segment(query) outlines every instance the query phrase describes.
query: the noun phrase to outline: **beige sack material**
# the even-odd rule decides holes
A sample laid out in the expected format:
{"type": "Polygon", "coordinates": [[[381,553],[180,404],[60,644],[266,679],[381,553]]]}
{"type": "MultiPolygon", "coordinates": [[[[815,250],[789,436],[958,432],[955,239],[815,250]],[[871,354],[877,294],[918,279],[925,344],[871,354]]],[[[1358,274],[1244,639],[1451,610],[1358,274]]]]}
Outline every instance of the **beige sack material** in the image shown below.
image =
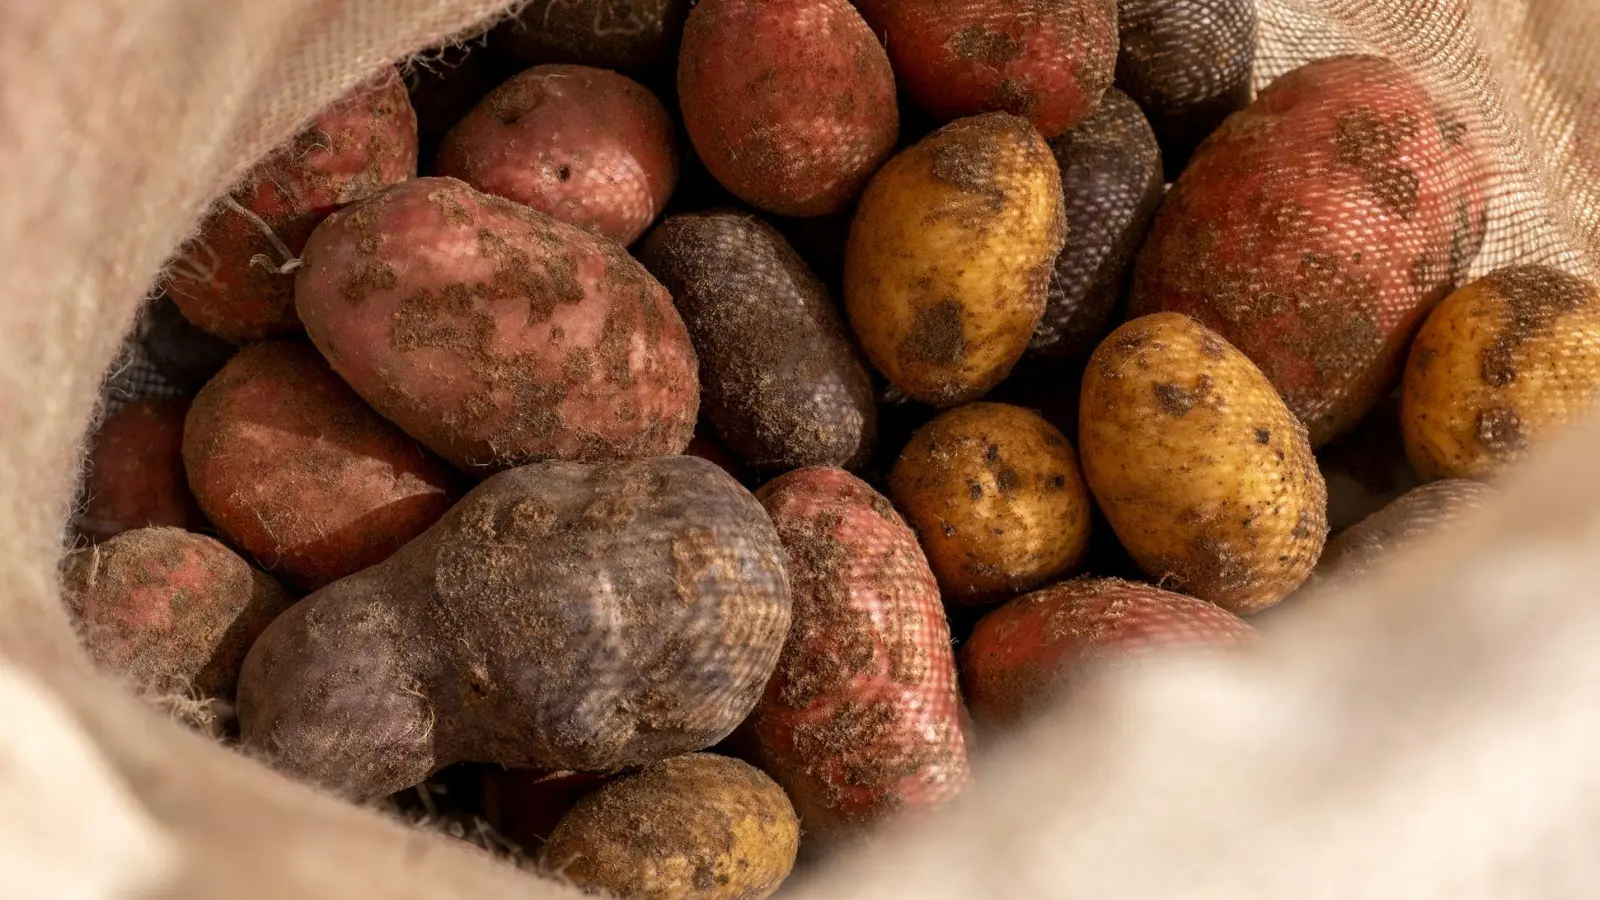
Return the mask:
{"type": "MultiPolygon", "coordinates": [[[[1263,659],[1229,665],[1178,660],[1124,674],[987,762],[979,791],[939,819],[899,831],[796,888],[793,897],[892,897],[1592,897],[1600,880],[1600,601],[1600,428],[1553,448],[1508,481],[1506,498],[1456,532],[1418,547],[1358,593],[1283,615],[1263,659]]],[[[215,193],[297,124],[378,67],[497,12],[492,0],[17,0],[0,5],[0,255],[0,548],[0,897],[553,898],[570,892],[298,786],[172,725],[90,670],[75,645],[55,588],[55,559],[98,383],[154,274],[215,193]]],[[[1383,52],[1416,69],[1441,98],[1488,134],[1500,185],[1480,271],[1511,261],[1553,261],[1586,270],[1600,249],[1600,8],[1593,0],[1263,0],[1259,83],[1310,59],[1355,49],[1383,52]]]]}

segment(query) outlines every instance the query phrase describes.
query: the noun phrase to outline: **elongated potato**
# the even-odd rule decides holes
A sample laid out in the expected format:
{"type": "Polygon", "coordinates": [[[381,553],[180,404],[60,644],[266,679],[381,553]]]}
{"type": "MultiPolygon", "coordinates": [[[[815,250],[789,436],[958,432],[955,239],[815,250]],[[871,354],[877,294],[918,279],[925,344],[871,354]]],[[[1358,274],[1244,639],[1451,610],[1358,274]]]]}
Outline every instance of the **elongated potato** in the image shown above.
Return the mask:
{"type": "Polygon", "coordinates": [[[980,603],[1003,600],[1060,575],[1078,564],[1087,550],[1092,506],[1074,451],[1063,434],[1034,411],[999,403],[975,403],[946,412],[918,431],[897,459],[889,478],[890,494],[916,531],[947,602],[980,603]]]}
{"type": "Polygon", "coordinates": [[[1066,228],[1060,172],[1049,148],[1027,121],[1003,112],[958,119],[890,160],[872,179],[857,209],[846,246],[844,296],[851,325],[870,362],[909,397],[945,408],[978,398],[1008,374],[1026,348],[1043,311],[1054,260],[1064,244],[1066,228]]]}
{"type": "Polygon", "coordinates": [[[1483,478],[1522,458],[1541,441],[1600,405],[1600,292],[1588,282],[1546,266],[1529,265],[1503,269],[1471,283],[1448,297],[1429,317],[1412,346],[1404,377],[1401,419],[1407,454],[1419,473],[1428,478],[1483,478]]]}
{"type": "Polygon", "coordinates": [[[1257,367],[1214,332],[1182,314],[1159,313],[1131,321],[1113,332],[1092,355],[1084,377],[1080,407],[1080,451],[1088,484],[1119,538],[1145,571],[1162,584],[1244,615],[1271,606],[1301,585],[1315,564],[1326,539],[1326,487],[1310,449],[1306,429],[1292,414],[1257,367]]]}
{"type": "Polygon", "coordinates": [[[557,827],[541,850],[540,863],[546,871],[583,889],[631,900],[759,900],[774,893],[793,868],[799,845],[799,823],[789,799],[771,778],[743,761],[708,753],[693,753],[649,765],[640,772],[620,778],[582,799],[557,827]]]}

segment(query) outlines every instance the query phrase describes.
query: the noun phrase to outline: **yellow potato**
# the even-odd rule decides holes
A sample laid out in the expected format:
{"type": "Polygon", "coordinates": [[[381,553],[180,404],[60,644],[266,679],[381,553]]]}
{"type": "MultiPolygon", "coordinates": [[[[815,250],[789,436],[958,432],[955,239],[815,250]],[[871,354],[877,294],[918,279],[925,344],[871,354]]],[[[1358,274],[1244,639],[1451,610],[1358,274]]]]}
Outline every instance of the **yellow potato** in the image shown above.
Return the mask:
{"type": "Polygon", "coordinates": [[[668,759],[610,783],[584,798],[561,820],[540,852],[540,867],[588,892],[600,892],[627,900],[753,900],[771,895],[792,871],[799,842],[799,821],[784,791],[766,775],[740,760],[698,752],[668,759]]]}
{"type": "Polygon", "coordinates": [[[945,599],[976,604],[1008,598],[1067,572],[1082,560],[1089,538],[1091,503],[1073,448],[1062,433],[1035,412],[1007,404],[975,403],[945,412],[918,431],[903,450],[889,475],[890,496],[916,530],[945,599]]]}
{"type": "Polygon", "coordinates": [[[1401,420],[1407,454],[1419,473],[1428,478],[1481,478],[1493,475],[1553,433],[1593,409],[1600,398],[1600,296],[1592,284],[1549,267],[1529,265],[1503,269],[1472,282],[1450,295],[1431,313],[1412,346],[1403,381],[1401,420]]]}
{"type": "Polygon", "coordinates": [[[1117,535],[1134,559],[1164,587],[1205,599],[1241,615],[1260,610],[1280,601],[1304,581],[1319,557],[1327,534],[1327,491],[1309,445],[1307,433],[1256,365],[1214,332],[1180,313],[1159,313],[1132,320],[1114,331],[1095,351],[1085,372],[1080,405],[1080,451],[1087,482],[1117,535]]]}
{"type": "Polygon", "coordinates": [[[846,247],[843,291],[847,313],[861,347],[874,366],[909,397],[945,408],[978,398],[1008,374],[1026,348],[1043,311],[1054,260],[1062,248],[1066,229],[1060,173],[1050,149],[1026,119],[1001,112],[955,120],[890,160],[871,180],[854,215],[846,247]]]}

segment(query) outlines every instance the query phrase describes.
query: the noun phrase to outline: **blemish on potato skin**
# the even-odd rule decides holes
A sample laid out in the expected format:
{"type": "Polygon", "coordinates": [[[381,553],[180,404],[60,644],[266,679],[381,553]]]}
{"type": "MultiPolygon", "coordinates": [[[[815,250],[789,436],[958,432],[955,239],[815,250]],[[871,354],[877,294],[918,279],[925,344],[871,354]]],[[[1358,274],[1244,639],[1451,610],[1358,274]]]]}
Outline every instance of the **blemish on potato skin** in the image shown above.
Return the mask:
{"type": "Polygon", "coordinates": [[[1181,418],[1193,409],[1196,399],[1193,394],[1177,385],[1169,383],[1159,383],[1152,386],[1157,405],[1164,413],[1174,418],[1181,418]]]}
{"type": "Polygon", "coordinates": [[[1022,44],[1015,38],[1002,32],[990,30],[981,25],[974,25],[954,32],[947,45],[957,56],[968,59],[977,59],[990,64],[1000,64],[1010,61],[1020,52],[1022,44]]]}
{"type": "Polygon", "coordinates": [[[1481,375],[1484,383],[1493,388],[1509,387],[1517,377],[1516,358],[1522,345],[1537,333],[1552,326],[1555,321],[1592,301],[1592,291],[1586,283],[1570,275],[1545,266],[1521,266],[1498,271],[1486,277],[1491,295],[1506,305],[1506,316],[1494,339],[1482,351],[1481,375]]]}
{"type": "Polygon", "coordinates": [[[1521,419],[1516,410],[1508,406],[1497,406],[1480,411],[1476,420],[1476,436],[1481,446],[1492,454],[1499,457],[1510,457],[1527,449],[1528,444],[1521,419]]]}
{"type": "Polygon", "coordinates": [[[900,345],[899,354],[904,363],[938,366],[955,366],[961,363],[965,355],[962,304],[954,298],[947,298],[917,309],[911,328],[900,345]]]}

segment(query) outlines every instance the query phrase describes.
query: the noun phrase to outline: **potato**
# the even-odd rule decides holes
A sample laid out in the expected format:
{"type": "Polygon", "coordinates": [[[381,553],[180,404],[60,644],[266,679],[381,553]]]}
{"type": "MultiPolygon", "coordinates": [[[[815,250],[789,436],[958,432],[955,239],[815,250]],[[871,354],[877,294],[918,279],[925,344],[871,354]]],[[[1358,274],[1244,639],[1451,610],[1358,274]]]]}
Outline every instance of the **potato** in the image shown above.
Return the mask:
{"type": "Polygon", "coordinates": [[[1404,375],[1401,420],[1407,455],[1424,478],[1478,478],[1491,477],[1600,405],[1600,295],[1593,284],[1542,264],[1503,268],[1454,292],[1430,315],[1411,348],[1404,375]]]}
{"type": "Polygon", "coordinates": [[[1280,77],[1250,107],[1231,117],[1201,149],[1168,194],[1136,265],[1129,314],[1136,316],[1164,309],[1192,315],[1239,348],[1262,370],[1308,429],[1313,446],[1320,446],[1350,429],[1381,400],[1399,373],[1406,345],[1427,312],[1463,273],[1477,242],[1473,208],[1484,181],[1467,156],[1466,132],[1439,113],[1420,83],[1390,60],[1354,55],[1315,62],[1280,77]]]}
{"type": "Polygon", "coordinates": [[[627,246],[639,237],[661,212],[676,185],[677,166],[674,125],[658,99],[640,84],[613,72],[580,66],[548,65],[525,70],[495,89],[445,136],[434,170],[435,175],[459,178],[479,190],[522,203],[558,219],[627,246]]]}
{"type": "Polygon", "coordinates": [[[186,481],[181,451],[187,399],[153,398],[128,403],[106,417],[89,441],[80,512],[73,518],[76,531],[95,542],[134,529],[157,525],[196,530],[205,524],[186,481]]]}
{"type": "Polygon", "coordinates": [[[756,900],[773,894],[792,870],[800,841],[796,814],[782,789],[763,773],[740,760],[698,752],[659,762],[615,781],[585,798],[563,819],[539,855],[544,870],[592,894],[647,900],[756,900]]]}
{"type": "Polygon", "coordinates": [[[1018,366],[1034,378],[1066,375],[1076,378],[1089,354],[1111,328],[1125,295],[1133,262],[1164,195],[1161,149],[1137,104],[1113,88],[1107,91],[1097,111],[1070,130],[1048,142],[1060,170],[1068,240],[1055,261],[1043,315],[1018,366]]]}
{"type": "Polygon", "coordinates": [[[1257,21],[1256,0],[1118,0],[1120,46],[1114,82],[1143,108],[1161,144],[1168,178],[1176,179],[1197,146],[1230,115],[1250,103],[1257,21]]]}
{"type": "Polygon", "coordinates": [[[1042,711],[1082,679],[1088,668],[1178,647],[1232,647],[1252,643],[1257,635],[1251,626],[1233,614],[1210,603],[1148,585],[1114,578],[1083,577],[1045,588],[1010,601],[982,618],[960,653],[961,682],[977,724],[987,731],[1013,727],[1042,711]]]}
{"type": "Polygon", "coordinates": [[[312,590],[384,560],[442,516],[458,497],[456,474],[397,428],[371,411],[310,346],[300,341],[276,340],[247,346],[200,392],[191,408],[183,438],[183,457],[190,483],[206,515],[226,539],[252,556],[263,568],[298,588],[312,590]]]}
{"type": "Polygon", "coordinates": [[[723,442],[753,469],[778,473],[809,465],[859,466],[871,450],[877,417],[872,384],[825,289],[779,233],[754,215],[726,210],[676,215],[664,222],[644,243],[638,257],[672,294],[688,328],[701,364],[704,415],[723,442]]]}
{"type": "Polygon", "coordinates": [[[923,110],[942,121],[989,111],[1003,111],[1028,118],[1046,138],[1062,133],[1090,114],[1112,82],[1118,47],[1117,0],[860,0],[861,8],[875,31],[882,35],[901,86],[923,110]]]}
{"type": "Polygon", "coordinates": [[[890,496],[917,532],[946,602],[985,603],[1008,598],[1067,572],[1081,561],[1088,545],[1092,504],[1072,447],[1062,433],[1033,411],[998,403],[975,403],[948,411],[918,431],[900,455],[889,476],[890,496]]]}
{"type": "Polygon", "coordinates": [[[945,408],[979,398],[1007,375],[1025,350],[1043,311],[1053,263],[1066,238],[1060,172],[1046,144],[1025,120],[1001,112],[954,121],[890,160],[871,181],[857,208],[846,246],[844,300],[851,326],[869,361],[910,398],[945,408]]]}
{"type": "Polygon", "coordinates": [[[513,202],[478,192],[456,179],[425,178],[409,181],[327,219],[309,241],[297,279],[296,305],[312,339],[336,371],[377,411],[460,468],[485,472],[549,458],[592,461],[680,453],[692,434],[698,406],[697,362],[689,337],[668,293],[620,247],[513,202]]]}
{"type": "Polygon", "coordinates": [[[1263,609],[1284,598],[1304,581],[1322,550],[1326,535],[1326,486],[1312,456],[1304,426],[1291,414],[1259,369],[1215,333],[1182,314],[1158,313],[1128,322],[1112,333],[1092,355],[1081,388],[1079,442],[1086,481],[1118,537],[1140,566],[1158,582],[1243,615],[1263,609]]]}
{"type": "Polygon", "coordinates": [[[788,791],[808,833],[826,841],[842,838],[904,811],[929,808],[950,800],[968,785],[970,776],[948,624],[941,609],[936,583],[914,536],[886,499],[846,471],[830,468],[805,468],[779,477],[757,492],[782,540],[794,593],[793,623],[777,667],[744,733],[760,766],[788,791]]]}
{"type": "Polygon", "coordinates": [[[229,194],[221,198],[165,271],[165,287],[184,315],[200,328],[237,344],[300,330],[293,298],[295,263],[315,227],[333,211],[416,175],[418,156],[417,122],[401,77],[388,66],[373,81],[356,89],[317,117],[291,141],[256,166],[229,194]]]}
{"type": "Polygon", "coordinates": [[[578,64],[641,74],[666,66],[675,57],[691,0],[534,0],[492,34],[492,45],[523,64],[546,63],[578,64]]]}
{"type": "Polygon", "coordinates": [[[676,80],[684,125],[702,161],[719,182],[745,202],[768,211],[793,216],[823,215],[843,210],[893,148],[899,130],[893,71],[885,52],[856,10],[845,0],[700,0],[687,18],[676,80]]]}
{"type": "Polygon", "coordinates": [[[66,559],[63,577],[63,597],[89,654],[105,670],[125,677],[146,694],[232,700],[246,652],[268,623],[289,606],[291,599],[281,586],[214,539],[175,528],[155,527],[127,531],[97,546],[71,553],[66,559]]]}
{"type": "Polygon", "coordinates": [[[513,469],[484,481],[430,529],[384,562],[321,589],[276,621],[251,650],[240,681],[239,709],[243,742],[273,759],[286,773],[368,800],[413,785],[455,762],[490,762],[521,768],[607,772],[709,747],[727,735],[752,710],[777,660],[790,620],[789,586],[778,536],[756,500],[714,464],[688,456],[602,464],[550,462],[513,469]]]}
{"type": "Polygon", "coordinates": [[[1446,479],[1415,488],[1331,540],[1307,584],[1307,590],[1338,580],[1363,576],[1412,543],[1447,527],[1486,505],[1498,493],[1493,487],[1465,479],[1446,479]]]}

